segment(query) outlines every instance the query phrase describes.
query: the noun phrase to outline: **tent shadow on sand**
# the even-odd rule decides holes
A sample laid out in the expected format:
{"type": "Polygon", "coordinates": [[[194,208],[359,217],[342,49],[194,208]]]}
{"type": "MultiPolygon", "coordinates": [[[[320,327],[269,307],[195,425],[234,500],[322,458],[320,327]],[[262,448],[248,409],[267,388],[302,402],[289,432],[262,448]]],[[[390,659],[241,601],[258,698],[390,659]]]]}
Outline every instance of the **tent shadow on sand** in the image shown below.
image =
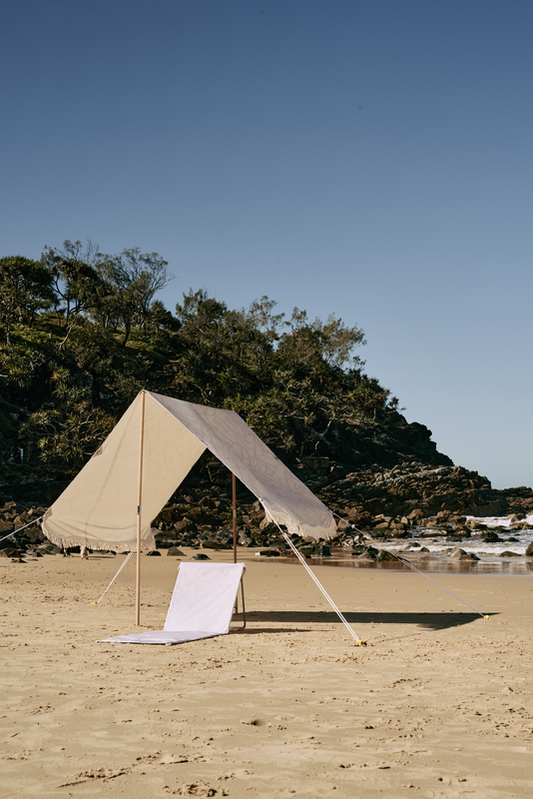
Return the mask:
{"type": "MultiPolygon", "coordinates": [[[[408,624],[415,625],[423,629],[440,630],[462,626],[473,622],[481,618],[480,614],[467,612],[426,613],[414,612],[385,612],[373,611],[368,613],[362,612],[344,612],[343,615],[349,623],[354,625],[363,624],[392,624],[397,625],[408,624]]],[[[303,624],[307,623],[318,624],[342,623],[334,612],[322,611],[247,611],[247,618],[250,622],[292,624],[303,624]]],[[[253,633],[254,629],[247,628],[245,633],[253,633]]],[[[488,614],[492,616],[499,614],[488,614]]]]}

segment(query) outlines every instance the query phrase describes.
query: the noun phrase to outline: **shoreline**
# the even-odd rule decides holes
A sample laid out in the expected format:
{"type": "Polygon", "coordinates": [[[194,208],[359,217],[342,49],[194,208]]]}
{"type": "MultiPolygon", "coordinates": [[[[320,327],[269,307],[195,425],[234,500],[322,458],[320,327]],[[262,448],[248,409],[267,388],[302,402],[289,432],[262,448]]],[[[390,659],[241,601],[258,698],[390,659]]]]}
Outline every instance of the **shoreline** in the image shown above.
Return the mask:
{"type": "MultiPolygon", "coordinates": [[[[480,551],[478,560],[452,558],[448,553],[462,543],[472,552],[465,541],[438,550],[421,553],[415,549],[399,548],[396,542],[373,541],[371,545],[400,556],[401,560],[375,561],[371,559],[361,558],[342,548],[333,549],[330,556],[312,556],[305,558],[309,567],[347,568],[407,572],[411,571],[406,561],[421,573],[441,574],[529,576],[533,574],[533,556],[520,555],[504,557],[488,552],[480,551]]],[[[233,562],[233,549],[225,549],[213,550],[209,548],[200,549],[186,546],[180,548],[182,556],[167,556],[167,549],[157,549],[159,556],[177,564],[182,560],[189,560],[199,554],[207,555],[208,561],[233,562]]],[[[258,554],[265,551],[278,552],[277,547],[268,548],[242,547],[238,546],[237,551],[238,560],[248,563],[254,562],[288,564],[298,564],[296,556],[284,553],[268,556],[258,554]]],[[[118,553],[111,555],[104,551],[95,550],[88,556],[91,560],[102,558],[125,558],[127,553],[118,553]]],[[[22,559],[25,564],[41,560],[32,554],[25,554],[22,559]]],[[[61,554],[43,554],[44,558],[62,558],[61,554]]],[[[74,553],[64,560],[78,559],[80,555],[74,553]]],[[[143,553],[143,560],[148,556],[143,553]]]]}
{"type": "MultiPolygon", "coordinates": [[[[435,574],[443,574],[484,575],[531,576],[533,572],[533,558],[527,558],[519,557],[499,558],[492,556],[480,557],[478,561],[452,559],[445,554],[437,553],[432,553],[428,556],[413,557],[411,553],[402,552],[401,556],[404,561],[408,560],[417,571],[435,574]]],[[[318,566],[408,572],[412,570],[403,562],[395,560],[379,562],[354,558],[348,555],[339,557],[333,555],[329,557],[312,557],[307,560],[309,567],[318,566]]],[[[295,563],[297,558],[280,556],[276,558],[256,558],[264,562],[295,563]]],[[[244,555],[243,560],[247,561],[252,559],[244,555]]]]}

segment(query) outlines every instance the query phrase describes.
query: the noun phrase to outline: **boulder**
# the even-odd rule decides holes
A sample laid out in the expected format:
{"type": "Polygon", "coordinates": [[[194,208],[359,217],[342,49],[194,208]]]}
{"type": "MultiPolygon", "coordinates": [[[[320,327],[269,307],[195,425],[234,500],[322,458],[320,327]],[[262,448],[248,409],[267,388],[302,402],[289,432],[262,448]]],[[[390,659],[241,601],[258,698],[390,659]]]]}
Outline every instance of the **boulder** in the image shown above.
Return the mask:
{"type": "Polygon", "coordinates": [[[21,554],[20,550],[12,547],[8,548],[0,549],[0,557],[11,559],[12,558],[19,558],[21,554]]]}
{"type": "Polygon", "coordinates": [[[173,524],[173,527],[176,532],[183,532],[191,528],[191,521],[187,518],[183,518],[173,524]]]}
{"type": "Polygon", "coordinates": [[[363,551],[360,554],[356,555],[357,558],[363,560],[377,560],[378,553],[377,549],[371,546],[363,547],[363,551]]]}
{"type": "Polygon", "coordinates": [[[379,550],[376,560],[377,562],[392,561],[397,561],[398,558],[390,552],[382,549],[383,550],[379,550]]]}
{"type": "Polygon", "coordinates": [[[459,559],[466,555],[466,551],[458,547],[457,547],[452,550],[452,551],[448,553],[448,556],[452,558],[459,559]]]}
{"type": "Polygon", "coordinates": [[[475,561],[479,561],[479,557],[473,553],[468,553],[464,550],[462,548],[456,547],[448,554],[448,556],[455,559],[475,561]]]}
{"type": "Polygon", "coordinates": [[[0,519],[0,537],[9,534],[15,530],[14,524],[10,521],[0,519]]]}

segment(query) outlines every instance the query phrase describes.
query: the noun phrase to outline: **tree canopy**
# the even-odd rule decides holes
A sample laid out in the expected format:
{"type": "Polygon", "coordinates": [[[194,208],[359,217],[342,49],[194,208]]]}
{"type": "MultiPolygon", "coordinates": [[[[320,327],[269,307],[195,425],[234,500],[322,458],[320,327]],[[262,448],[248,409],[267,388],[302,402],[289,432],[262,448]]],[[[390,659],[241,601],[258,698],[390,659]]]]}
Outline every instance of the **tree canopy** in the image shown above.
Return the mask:
{"type": "Polygon", "coordinates": [[[102,254],[96,245],[65,240],[62,248],[46,247],[39,262],[19,256],[0,258],[0,453],[5,464],[19,461],[22,450],[27,467],[55,469],[67,473],[77,470],[96,449],[141,387],[190,401],[236,410],[286,462],[328,452],[342,425],[370,424],[397,415],[397,401],[373,378],[367,376],[357,350],[365,343],[364,332],[329,314],[325,321],[309,319],[306,311],[295,308],[290,318],[276,311],[276,302],[264,295],[245,309],[232,309],[203,290],[188,290],[172,313],[154,296],[173,278],[164,259],[156,253],[143,254],[134,246],[116,255],[102,254]]]}

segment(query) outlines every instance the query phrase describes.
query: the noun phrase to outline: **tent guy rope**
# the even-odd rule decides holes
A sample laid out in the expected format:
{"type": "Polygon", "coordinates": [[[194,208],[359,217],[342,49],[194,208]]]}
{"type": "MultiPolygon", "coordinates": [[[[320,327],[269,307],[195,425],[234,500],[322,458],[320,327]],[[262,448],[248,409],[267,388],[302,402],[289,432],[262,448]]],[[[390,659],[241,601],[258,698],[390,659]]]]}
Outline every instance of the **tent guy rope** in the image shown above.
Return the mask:
{"type": "Polygon", "coordinates": [[[134,551],[130,551],[119,568],[117,572],[103,593],[98,600],[96,600],[91,604],[98,605],[102,600],[115,581],[134,553],[134,551]]]}
{"type": "Polygon", "coordinates": [[[300,562],[304,567],[310,576],[340,619],[358,646],[366,646],[366,644],[355,632],[326,590],[322,585],[314,573],[310,568],[301,554],[294,545],[287,534],[277,525],[283,537],[300,562]]]}
{"type": "Polygon", "coordinates": [[[407,566],[413,571],[417,573],[454,598],[472,610],[486,620],[490,620],[490,615],[483,613],[438,583],[406,559],[389,550],[386,550],[382,547],[370,536],[362,531],[355,525],[333,512],[333,515],[344,522],[354,530],[367,538],[370,543],[381,549],[391,555],[397,560],[407,566]]]}

